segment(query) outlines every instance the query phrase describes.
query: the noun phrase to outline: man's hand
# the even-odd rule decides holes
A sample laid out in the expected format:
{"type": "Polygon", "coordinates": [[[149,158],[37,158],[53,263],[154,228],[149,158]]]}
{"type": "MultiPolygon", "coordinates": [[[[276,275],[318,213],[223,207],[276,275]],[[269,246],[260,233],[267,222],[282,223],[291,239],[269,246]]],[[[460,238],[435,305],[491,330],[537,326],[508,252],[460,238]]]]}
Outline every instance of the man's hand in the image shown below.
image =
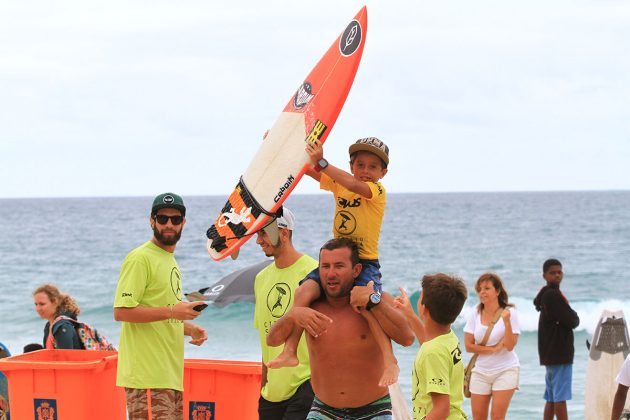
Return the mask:
{"type": "Polygon", "coordinates": [[[358,313],[365,308],[370,299],[370,295],[374,292],[373,281],[371,281],[365,286],[359,286],[355,285],[351,291],[350,299],[350,303],[353,309],[358,313]]]}
{"type": "Polygon", "coordinates": [[[333,322],[329,317],[317,311],[307,307],[300,307],[294,306],[287,314],[294,320],[295,324],[299,326],[315,338],[326,332],[328,325],[333,322]]]}
{"type": "Polygon", "coordinates": [[[206,330],[198,325],[190,324],[190,336],[192,339],[188,343],[199,346],[203,344],[208,338],[208,335],[206,330]]]}
{"type": "Polygon", "coordinates": [[[196,318],[201,314],[193,309],[193,308],[198,305],[206,303],[202,301],[197,301],[195,302],[180,302],[173,306],[172,307],[171,316],[173,319],[184,320],[182,321],[191,320],[196,318]]]}

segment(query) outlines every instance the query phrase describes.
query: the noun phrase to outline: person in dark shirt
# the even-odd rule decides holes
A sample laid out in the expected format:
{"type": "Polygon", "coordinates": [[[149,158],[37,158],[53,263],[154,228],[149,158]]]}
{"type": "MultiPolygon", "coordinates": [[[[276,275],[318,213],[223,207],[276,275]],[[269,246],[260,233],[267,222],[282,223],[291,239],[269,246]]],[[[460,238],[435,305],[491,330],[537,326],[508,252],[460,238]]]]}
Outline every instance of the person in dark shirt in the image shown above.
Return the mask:
{"type": "Polygon", "coordinates": [[[44,332],[43,347],[47,349],[83,349],[82,345],[72,321],[68,319],[60,318],[65,317],[77,320],[80,310],[74,299],[69,295],[61,293],[59,289],[54,285],[50,284],[45,284],[34,290],[33,295],[35,308],[40,317],[48,321],[44,328],[44,332]]]}
{"type": "Polygon", "coordinates": [[[539,292],[534,301],[535,309],[540,312],[538,328],[538,348],[540,364],[546,367],[545,384],[546,384],[544,397],[546,401],[544,412],[544,420],[551,420],[555,417],[560,420],[568,419],[566,400],[571,400],[572,368],[574,353],[574,340],[573,331],[579,324],[579,317],[560,290],[560,284],[563,278],[562,263],[556,259],[549,259],[543,263],[543,277],[547,283],[539,292]]]}

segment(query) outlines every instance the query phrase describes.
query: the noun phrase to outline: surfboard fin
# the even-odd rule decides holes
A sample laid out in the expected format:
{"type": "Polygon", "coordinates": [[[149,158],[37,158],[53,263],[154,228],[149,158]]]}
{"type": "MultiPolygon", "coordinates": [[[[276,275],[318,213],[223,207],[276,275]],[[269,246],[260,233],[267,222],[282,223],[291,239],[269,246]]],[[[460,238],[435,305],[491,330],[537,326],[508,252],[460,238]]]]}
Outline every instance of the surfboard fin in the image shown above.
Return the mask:
{"type": "Polygon", "coordinates": [[[231,260],[236,260],[238,258],[240,251],[240,249],[237,249],[237,250],[230,254],[230,257],[233,259],[231,260]]]}

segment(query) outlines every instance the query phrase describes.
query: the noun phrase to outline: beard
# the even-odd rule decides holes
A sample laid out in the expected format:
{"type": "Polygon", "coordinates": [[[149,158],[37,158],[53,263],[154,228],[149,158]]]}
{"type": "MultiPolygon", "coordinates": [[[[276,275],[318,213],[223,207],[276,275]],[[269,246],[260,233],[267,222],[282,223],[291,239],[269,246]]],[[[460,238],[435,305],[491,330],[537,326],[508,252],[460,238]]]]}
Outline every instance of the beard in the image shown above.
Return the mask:
{"type": "Polygon", "coordinates": [[[158,229],[156,223],[153,227],[154,236],[159,243],[166,246],[171,246],[176,244],[179,240],[181,236],[182,230],[175,231],[173,235],[169,236],[165,236],[162,231],[158,229]]]}

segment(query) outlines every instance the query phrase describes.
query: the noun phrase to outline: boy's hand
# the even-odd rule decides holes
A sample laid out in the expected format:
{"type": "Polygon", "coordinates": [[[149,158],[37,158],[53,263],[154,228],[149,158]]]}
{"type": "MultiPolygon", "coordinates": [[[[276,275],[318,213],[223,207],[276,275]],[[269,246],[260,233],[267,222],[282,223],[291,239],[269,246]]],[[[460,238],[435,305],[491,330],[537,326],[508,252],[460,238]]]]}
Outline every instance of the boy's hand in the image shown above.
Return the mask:
{"type": "Polygon", "coordinates": [[[306,151],[309,156],[311,164],[314,166],[318,164],[316,163],[323,158],[323,146],[319,140],[315,140],[311,142],[307,142],[306,151]]]}
{"type": "Polygon", "coordinates": [[[296,324],[302,328],[311,335],[316,338],[326,332],[328,326],[332,321],[329,317],[317,311],[307,307],[294,306],[288,313],[287,315],[291,316],[296,324]]]}
{"type": "Polygon", "coordinates": [[[415,315],[408,296],[404,288],[400,287],[401,295],[394,298],[394,306],[402,311],[404,315],[408,318],[413,315],[415,315]]]}

